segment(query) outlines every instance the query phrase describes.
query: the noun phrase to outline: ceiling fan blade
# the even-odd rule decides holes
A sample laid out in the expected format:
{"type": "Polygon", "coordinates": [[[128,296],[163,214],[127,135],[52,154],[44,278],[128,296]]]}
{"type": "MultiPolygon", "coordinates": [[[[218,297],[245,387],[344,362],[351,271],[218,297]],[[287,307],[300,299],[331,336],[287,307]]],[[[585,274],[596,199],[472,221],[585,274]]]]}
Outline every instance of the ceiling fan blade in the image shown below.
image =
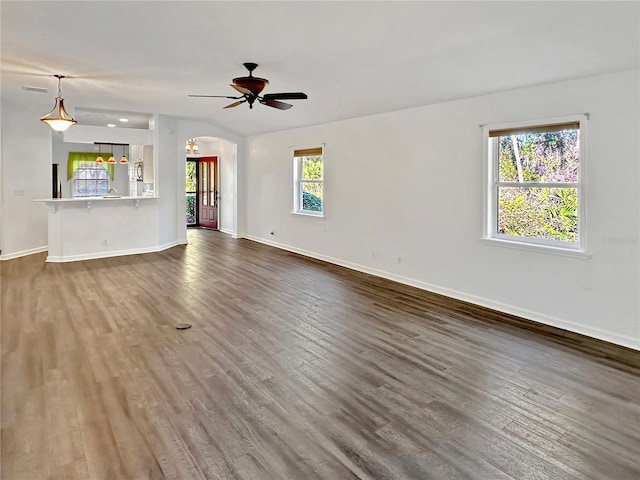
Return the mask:
{"type": "Polygon", "coordinates": [[[231,88],[232,87],[239,92],[245,95],[253,95],[253,93],[248,89],[234,84],[230,84],[231,88]]]}
{"type": "Polygon", "coordinates": [[[225,96],[209,95],[196,95],[190,94],[187,96],[191,97],[195,97],[212,98],[221,98],[236,99],[240,99],[244,97],[225,96]]]}
{"type": "Polygon", "coordinates": [[[241,104],[246,102],[246,100],[240,100],[242,101],[237,101],[230,104],[222,108],[225,109],[232,108],[237,106],[241,104]]]}
{"type": "Polygon", "coordinates": [[[287,103],[276,100],[268,99],[267,99],[260,102],[271,107],[276,108],[282,110],[286,110],[292,107],[292,105],[287,103]]]}
{"type": "Polygon", "coordinates": [[[272,93],[263,95],[264,100],[275,100],[280,99],[285,100],[304,99],[308,98],[306,94],[301,92],[289,92],[285,93],[272,93]]]}

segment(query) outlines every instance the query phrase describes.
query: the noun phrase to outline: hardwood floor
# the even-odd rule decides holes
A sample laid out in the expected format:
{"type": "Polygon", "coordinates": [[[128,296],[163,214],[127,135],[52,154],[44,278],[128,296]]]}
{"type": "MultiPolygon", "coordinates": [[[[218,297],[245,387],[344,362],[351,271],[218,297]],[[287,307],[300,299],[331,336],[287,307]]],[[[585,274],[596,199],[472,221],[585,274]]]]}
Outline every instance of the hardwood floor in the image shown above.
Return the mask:
{"type": "Polygon", "coordinates": [[[640,479],[640,353],[540,326],[437,295],[211,231],[190,230],[188,246],[153,254],[62,264],[44,264],[44,253],[0,263],[2,277],[1,434],[2,479],[322,479],[640,479]],[[173,325],[186,320],[194,325],[190,330],[176,330],[173,325]]]}

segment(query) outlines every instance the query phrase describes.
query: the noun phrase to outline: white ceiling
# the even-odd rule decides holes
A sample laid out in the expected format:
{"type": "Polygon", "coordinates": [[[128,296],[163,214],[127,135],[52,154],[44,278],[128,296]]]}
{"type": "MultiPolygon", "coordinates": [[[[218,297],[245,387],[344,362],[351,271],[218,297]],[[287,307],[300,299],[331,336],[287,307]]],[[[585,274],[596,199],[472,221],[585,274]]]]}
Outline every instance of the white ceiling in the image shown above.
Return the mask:
{"type": "Polygon", "coordinates": [[[187,2],[111,2],[1,1],[2,102],[41,103],[44,115],[52,106],[56,88],[54,72],[71,76],[61,84],[67,107],[161,114],[207,121],[243,135],[289,129],[561,80],[640,67],[640,2],[546,2],[359,2],[187,2]],[[250,111],[246,105],[222,111],[229,99],[187,98],[188,94],[235,95],[229,84],[233,77],[246,75],[242,62],[260,63],[255,74],[271,81],[264,93],[304,91],[310,99],[290,102],[295,106],[285,112],[258,104],[250,111]],[[48,94],[23,91],[23,85],[49,88],[48,94]]]}

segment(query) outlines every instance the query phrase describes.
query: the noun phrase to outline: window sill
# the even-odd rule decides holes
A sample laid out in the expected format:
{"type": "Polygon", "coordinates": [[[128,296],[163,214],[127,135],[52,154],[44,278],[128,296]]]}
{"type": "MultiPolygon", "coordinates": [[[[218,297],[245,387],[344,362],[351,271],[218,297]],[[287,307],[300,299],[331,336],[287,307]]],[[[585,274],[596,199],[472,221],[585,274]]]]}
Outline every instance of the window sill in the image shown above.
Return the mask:
{"type": "Polygon", "coordinates": [[[583,250],[575,250],[551,246],[526,243],[493,238],[484,237],[480,238],[480,242],[493,246],[504,247],[534,252],[539,253],[555,255],[576,258],[587,259],[591,258],[591,253],[583,250]]]}
{"type": "Polygon", "coordinates": [[[313,218],[324,219],[325,217],[324,213],[320,213],[316,214],[314,213],[300,212],[294,211],[290,214],[294,215],[313,218]]]}

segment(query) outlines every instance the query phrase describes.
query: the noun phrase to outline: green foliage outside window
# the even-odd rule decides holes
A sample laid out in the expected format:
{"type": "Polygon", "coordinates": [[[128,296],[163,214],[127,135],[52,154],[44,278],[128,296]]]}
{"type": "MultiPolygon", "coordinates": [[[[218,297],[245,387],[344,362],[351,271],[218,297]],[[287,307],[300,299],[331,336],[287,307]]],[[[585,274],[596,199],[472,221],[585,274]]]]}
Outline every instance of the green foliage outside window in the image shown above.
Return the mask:
{"type": "Polygon", "coordinates": [[[196,194],[187,194],[186,199],[186,209],[187,225],[196,225],[196,194]]]}
{"type": "Polygon", "coordinates": [[[310,156],[306,157],[302,157],[302,165],[301,180],[305,180],[318,181],[318,183],[310,182],[302,182],[302,210],[321,212],[323,211],[323,183],[322,185],[323,173],[322,156],[310,156]]]}
{"type": "Polygon", "coordinates": [[[322,180],[322,156],[314,156],[312,157],[303,157],[302,164],[303,171],[302,174],[302,180],[322,180]]]}
{"type": "Polygon", "coordinates": [[[498,138],[499,150],[499,182],[521,183],[523,188],[502,186],[498,188],[498,233],[519,236],[556,240],[575,243],[578,238],[578,190],[573,186],[558,188],[527,187],[527,183],[574,183],[578,181],[579,165],[578,130],[564,130],[553,132],[520,134],[498,138]]]}
{"type": "Polygon", "coordinates": [[[196,163],[195,161],[194,161],[186,161],[186,192],[195,192],[197,189],[196,163]]]}
{"type": "Polygon", "coordinates": [[[317,211],[322,212],[322,199],[317,196],[307,192],[303,192],[302,197],[302,209],[310,211],[317,211]]]}

